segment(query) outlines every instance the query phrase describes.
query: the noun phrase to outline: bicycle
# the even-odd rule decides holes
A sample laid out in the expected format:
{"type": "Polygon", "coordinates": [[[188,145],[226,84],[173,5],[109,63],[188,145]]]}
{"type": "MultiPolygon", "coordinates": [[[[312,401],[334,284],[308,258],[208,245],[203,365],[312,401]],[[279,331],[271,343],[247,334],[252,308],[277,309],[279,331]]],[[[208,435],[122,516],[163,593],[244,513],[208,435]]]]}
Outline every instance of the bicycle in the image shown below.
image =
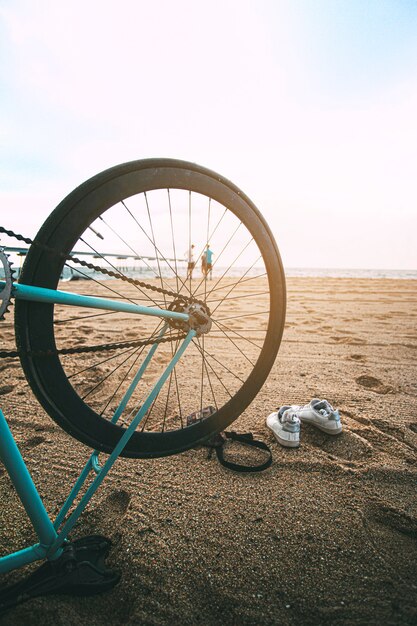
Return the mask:
{"type": "MultiPolygon", "coordinates": [[[[275,361],[284,328],[286,298],[284,273],[277,245],[265,219],[247,196],[231,182],[216,173],[192,163],[169,159],[146,159],[118,165],[90,178],[67,196],[50,215],[32,242],[18,234],[17,239],[31,244],[18,282],[13,282],[10,291],[15,300],[15,328],[17,351],[26,377],[40,404],[60,427],[94,451],[49,534],[44,556],[56,558],[77,518],[117,457],[152,458],[181,452],[198,445],[224,429],[240,415],[259,392],[275,361]],[[187,278],[183,260],[177,254],[194,243],[200,260],[209,241],[218,251],[213,267],[213,280],[187,278]],[[58,530],[91,468],[97,472],[96,481],[58,535],[58,530]],[[75,294],[60,279],[67,270],[80,277],[75,294]],[[234,314],[237,303],[255,302],[257,311],[234,314]],[[120,270],[114,258],[136,264],[133,271],[120,270]],[[85,345],[88,338],[96,332],[98,319],[101,342],[85,345]],[[101,469],[98,462],[99,451],[111,455],[101,469]]],[[[7,570],[33,560],[34,554],[7,560],[7,570]]],[[[0,291],[7,292],[7,279],[0,283],[0,291]]],[[[2,233],[17,236],[3,228],[2,233]]]]}

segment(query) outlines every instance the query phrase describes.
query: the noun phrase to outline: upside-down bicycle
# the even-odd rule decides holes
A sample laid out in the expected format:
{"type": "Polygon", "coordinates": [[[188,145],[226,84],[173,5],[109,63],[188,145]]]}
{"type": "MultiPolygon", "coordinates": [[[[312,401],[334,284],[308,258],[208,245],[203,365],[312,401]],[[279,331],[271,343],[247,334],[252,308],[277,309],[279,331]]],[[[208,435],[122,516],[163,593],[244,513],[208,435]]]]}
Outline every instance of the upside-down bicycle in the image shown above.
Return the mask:
{"type": "Polygon", "coordinates": [[[18,282],[14,280],[5,252],[20,249],[6,246],[0,253],[5,276],[0,283],[0,315],[6,310],[10,297],[15,299],[16,351],[0,351],[0,356],[19,357],[28,382],[43,408],[65,431],[94,450],[54,523],[48,517],[4,418],[0,411],[0,455],[39,535],[39,544],[0,558],[0,573],[42,558],[57,562],[68,552],[68,534],[118,456],[148,458],[180,453],[208,439],[234,421],[255,397],[269,374],[279,348],[285,319],[285,279],[278,249],[267,223],[249,198],[228,180],[207,169],[191,163],[168,159],[146,159],[122,164],[94,176],[70,193],[50,215],[33,241],[1,227],[1,233],[30,245],[18,282]],[[213,279],[188,277],[180,254],[193,243],[198,255],[196,266],[208,243],[214,251],[213,279]],[[90,471],[96,476],[81,498],[81,490],[90,471]],[[110,455],[101,467],[98,457],[100,451],[110,455]],[[79,281],[61,281],[68,272],[79,281]]]}

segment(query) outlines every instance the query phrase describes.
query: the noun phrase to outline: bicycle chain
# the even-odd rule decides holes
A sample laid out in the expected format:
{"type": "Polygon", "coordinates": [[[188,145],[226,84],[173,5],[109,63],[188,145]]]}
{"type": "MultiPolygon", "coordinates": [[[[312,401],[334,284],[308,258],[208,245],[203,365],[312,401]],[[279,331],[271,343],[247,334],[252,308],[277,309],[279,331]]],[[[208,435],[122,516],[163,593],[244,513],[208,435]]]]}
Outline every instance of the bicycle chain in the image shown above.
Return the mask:
{"type": "MultiPolygon", "coordinates": [[[[48,246],[41,244],[19,234],[0,226],[0,232],[16,239],[29,245],[34,245],[45,251],[56,255],[87,268],[121,280],[143,288],[169,296],[186,303],[193,303],[204,304],[204,302],[192,297],[187,296],[131,278],[92,264],[72,256],[69,256],[48,246]]],[[[164,343],[171,342],[185,338],[186,334],[184,334],[157,339],[141,340],[130,342],[104,344],[97,346],[84,347],[42,351],[28,351],[24,353],[30,356],[49,356],[59,354],[75,354],[93,352],[107,351],[122,348],[136,347],[150,345],[157,343],[164,343]]],[[[0,351],[0,358],[15,358],[21,356],[21,351],[0,351]]]]}
{"type": "MultiPolygon", "coordinates": [[[[57,350],[35,351],[25,351],[26,356],[45,357],[60,354],[68,355],[69,354],[74,354],[107,351],[124,348],[137,347],[162,343],[172,342],[178,340],[178,341],[186,337],[185,333],[181,335],[144,340],[140,340],[129,342],[113,343],[75,348],[66,348],[57,350]]],[[[21,356],[21,351],[0,351],[0,358],[15,358],[21,356]]]]}
{"type": "Polygon", "coordinates": [[[45,251],[49,252],[87,268],[130,283],[165,295],[183,300],[187,303],[195,303],[204,304],[204,302],[192,297],[185,296],[184,294],[181,294],[137,280],[92,264],[72,256],[65,255],[65,254],[48,246],[41,244],[14,232],[6,229],[0,225],[0,232],[5,234],[29,245],[34,245],[45,251]]]}

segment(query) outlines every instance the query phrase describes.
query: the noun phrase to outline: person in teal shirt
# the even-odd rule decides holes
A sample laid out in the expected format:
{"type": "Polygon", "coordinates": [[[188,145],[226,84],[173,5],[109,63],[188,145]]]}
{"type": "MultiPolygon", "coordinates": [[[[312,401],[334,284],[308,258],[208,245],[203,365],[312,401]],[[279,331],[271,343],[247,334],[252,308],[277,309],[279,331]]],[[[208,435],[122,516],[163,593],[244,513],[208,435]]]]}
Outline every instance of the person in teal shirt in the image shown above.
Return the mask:
{"type": "Polygon", "coordinates": [[[210,250],[209,244],[206,244],[206,249],[202,256],[202,272],[206,278],[209,274],[210,275],[210,279],[212,279],[212,258],[214,253],[210,250]]]}

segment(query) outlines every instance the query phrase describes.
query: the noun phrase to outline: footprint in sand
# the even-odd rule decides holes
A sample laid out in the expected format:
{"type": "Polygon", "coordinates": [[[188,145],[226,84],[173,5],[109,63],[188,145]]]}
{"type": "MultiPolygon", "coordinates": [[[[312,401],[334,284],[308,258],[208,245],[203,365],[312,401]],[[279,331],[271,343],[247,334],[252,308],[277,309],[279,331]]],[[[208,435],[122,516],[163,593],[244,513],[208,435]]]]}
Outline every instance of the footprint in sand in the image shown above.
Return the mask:
{"type": "Polygon", "coordinates": [[[312,428],[310,435],[311,436],[313,445],[317,445],[320,449],[325,451],[334,460],[354,462],[362,462],[372,457],[374,453],[374,449],[372,445],[369,441],[358,434],[349,431],[345,431],[340,435],[331,437],[312,428]]]}
{"type": "Polygon", "coordinates": [[[356,345],[362,345],[366,344],[366,341],[362,339],[356,337],[342,336],[332,336],[331,339],[337,343],[341,344],[356,345]]]}
{"type": "Polygon", "coordinates": [[[393,393],[393,388],[389,386],[384,384],[378,379],[372,376],[366,375],[362,375],[355,379],[356,383],[363,387],[372,391],[379,394],[384,394],[393,393]]]}
{"type": "Polygon", "coordinates": [[[5,385],[0,387],[0,395],[5,395],[12,392],[14,390],[15,386],[13,385],[5,385]]]}
{"type": "Polygon", "coordinates": [[[340,410],[342,417],[346,416],[354,420],[355,421],[365,425],[370,426],[371,424],[371,420],[361,415],[354,414],[354,413],[342,407],[341,406],[340,410]]]}
{"type": "Polygon", "coordinates": [[[125,514],[129,505],[131,498],[130,494],[124,490],[114,490],[105,500],[104,505],[105,509],[115,516],[119,516],[125,514]]]}
{"type": "Polygon", "coordinates": [[[364,355],[360,354],[351,354],[348,358],[355,361],[359,362],[363,362],[366,361],[366,357],[364,355]]]}
{"type": "Polygon", "coordinates": [[[404,434],[403,429],[396,424],[394,424],[386,420],[376,418],[372,418],[372,426],[376,428],[383,433],[387,434],[401,442],[404,440],[404,434]]]}
{"type": "Polygon", "coordinates": [[[25,450],[31,449],[45,442],[45,438],[39,435],[35,436],[34,436],[25,442],[22,446],[25,450]]]}
{"type": "Polygon", "coordinates": [[[105,498],[91,513],[99,524],[102,522],[105,524],[117,525],[128,509],[131,497],[129,493],[123,489],[115,489],[112,493],[105,498]]]}
{"type": "Polygon", "coordinates": [[[394,530],[413,539],[417,538],[417,518],[414,517],[400,510],[383,503],[374,503],[370,506],[369,517],[371,520],[390,529],[394,530]]]}
{"type": "Polygon", "coordinates": [[[131,498],[130,494],[123,489],[115,489],[93,508],[86,510],[83,515],[84,530],[91,534],[99,532],[112,539],[113,543],[117,543],[120,540],[121,524],[127,513],[131,498]]]}

